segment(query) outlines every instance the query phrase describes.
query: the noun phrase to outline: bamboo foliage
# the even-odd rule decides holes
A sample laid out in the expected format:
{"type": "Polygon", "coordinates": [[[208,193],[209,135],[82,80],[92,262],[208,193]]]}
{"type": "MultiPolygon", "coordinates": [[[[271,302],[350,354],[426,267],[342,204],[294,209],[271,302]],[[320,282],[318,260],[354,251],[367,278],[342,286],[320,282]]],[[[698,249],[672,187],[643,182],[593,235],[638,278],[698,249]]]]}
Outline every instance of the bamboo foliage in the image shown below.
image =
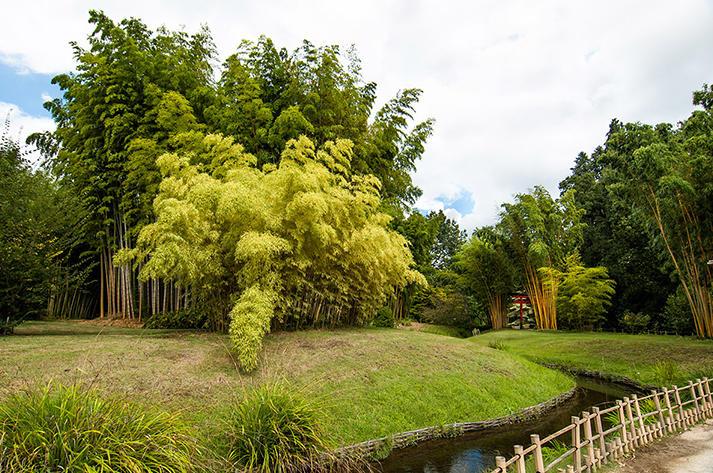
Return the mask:
{"type": "Polygon", "coordinates": [[[254,369],[262,339],[274,323],[294,323],[295,328],[308,324],[357,324],[365,321],[394,294],[393,289],[424,282],[423,276],[410,269],[412,260],[405,238],[387,228],[390,217],[379,212],[379,182],[370,176],[353,176],[350,172],[351,143],[342,139],[318,149],[305,137],[288,142],[279,165],[256,166],[257,160],[229,138],[208,134],[191,153],[165,154],[157,160],[164,177],[154,204],[156,222],[145,226],[139,234],[135,249],[120,251],[115,263],[123,265],[133,261],[135,269],[141,261],[140,282],[156,279],[179,281],[213,308],[213,319],[216,324],[230,323],[230,333],[241,363],[247,369],[254,369]]]}
{"type": "Polygon", "coordinates": [[[526,194],[517,194],[515,204],[504,203],[497,230],[502,237],[505,248],[525,290],[530,298],[537,326],[542,329],[557,329],[556,301],[559,282],[555,278],[542,276],[541,268],[562,268],[567,255],[574,253],[582,239],[582,229],[581,218],[584,212],[575,206],[573,192],[568,191],[557,200],[552,199],[548,192],[542,187],[536,187],[526,194]]]}
{"type": "Polygon", "coordinates": [[[694,93],[694,104],[703,106],[704,110],[695,111],[678,129],[664,123],[655,127],[639,124],[622,124],[616,121],[611,124],[605,157],[619,175],[619,183],[611,186],[611,190],[644,216],[659,235],[664,252],[668,253],[690,305],[697,334],[702,337],[713,337],[713,279],[708,261],[713,259],[713,215],[710,204],[713,194],[710,185],[710,177],[713,173],[713,90],[704,84],[703,89],[694,93]]]}
{"type": "Polygon", "coordinates": [[[456,269],[460,274],[460,281],[469,288],[481,304],[487,307],[493,329],[503,329],[507,324],[507,305],[509,294],[513,288],[513,274],[501,246],[491,228],[485,228],[474,234],[472,238],[457,255],[456,262],[456,269]]]}

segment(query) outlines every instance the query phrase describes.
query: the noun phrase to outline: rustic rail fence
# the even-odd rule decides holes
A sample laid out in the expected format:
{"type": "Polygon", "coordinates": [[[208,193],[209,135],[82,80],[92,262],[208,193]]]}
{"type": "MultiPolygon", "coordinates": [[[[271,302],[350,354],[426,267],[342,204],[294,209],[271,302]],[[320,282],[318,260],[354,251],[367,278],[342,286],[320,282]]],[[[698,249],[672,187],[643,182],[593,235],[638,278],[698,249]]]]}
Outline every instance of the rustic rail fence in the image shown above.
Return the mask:
{"type": "Polygon", "coordinates": [[[492,473],[523,473],[534,471],[538,473],[553,471],[570,473],[591,472],[612,460],[629,453],[653,440],[689,427],[702,420],[713,417],[713,401],[709,378],[688,382],[688,386],[680,387],[674,386],[670,389],[653,390],[651,395],[640,398],[636,395],[617,401],[615,406],[604,409],[593,407],[590,412],[582,412],[580,417],[573,416],[570,425],[542,439],[536,434],[531,435],[531,444],[528,448],[518,445],[514,446],[514,456],[508,460],[500,456],[496,457],[496,468],[492,473]],[[545,466],[545,452],[562,450],[547,445],[570,447],[545,466]],[[605,429],[604,425],[612,425],[605,429]]]}

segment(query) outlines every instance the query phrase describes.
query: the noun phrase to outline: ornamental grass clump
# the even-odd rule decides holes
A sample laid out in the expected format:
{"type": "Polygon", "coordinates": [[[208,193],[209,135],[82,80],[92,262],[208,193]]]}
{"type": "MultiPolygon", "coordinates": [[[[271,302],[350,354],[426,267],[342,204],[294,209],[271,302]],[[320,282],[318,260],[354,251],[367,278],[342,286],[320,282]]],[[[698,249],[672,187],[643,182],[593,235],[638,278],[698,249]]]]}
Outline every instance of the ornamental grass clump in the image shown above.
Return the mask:
{"type": "Polygon", "coordinates": [[[134,473],[153,472],[170,473],[191,471],[191,462],[195,448],[186,426],[177,415],[158,410],[147,405],[130,403],[118,397],[104,398],[94,390],[75,385],[67,386],[51,381],[47,385],[28,387],[16,393],[8,393],[0,403],[0,471],[40,473],[59,471],[94,473],[130,472],[134,473]]]}
{"type": "Polygon", "coordinates": [[[246,395],[245,399],[234,407],[226,426],[228,459],[234,465],[249,471],[270,472],[343,471],[356,471],[365,466],[352,458],[341,456],[329,451],[325,434],[320,425],[322,405],[319,401],[310,400],[306,392],[293,387],[286,382],[269,382],[255,388],[246,395]]]}

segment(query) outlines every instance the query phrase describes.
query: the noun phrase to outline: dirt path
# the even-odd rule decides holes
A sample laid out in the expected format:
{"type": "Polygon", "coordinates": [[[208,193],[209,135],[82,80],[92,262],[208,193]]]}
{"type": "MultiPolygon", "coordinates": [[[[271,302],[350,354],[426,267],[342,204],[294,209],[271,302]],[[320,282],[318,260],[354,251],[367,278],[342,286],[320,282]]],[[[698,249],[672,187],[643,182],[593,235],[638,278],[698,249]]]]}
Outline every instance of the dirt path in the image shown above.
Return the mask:
{"type": "Polygon", "coordinates": [[[713,418],[681,434],[656,441],[638,450],[633,457],[619,459],[619,466],[611,470],[605,470],[615,473],[713,473],[713,418]]]}

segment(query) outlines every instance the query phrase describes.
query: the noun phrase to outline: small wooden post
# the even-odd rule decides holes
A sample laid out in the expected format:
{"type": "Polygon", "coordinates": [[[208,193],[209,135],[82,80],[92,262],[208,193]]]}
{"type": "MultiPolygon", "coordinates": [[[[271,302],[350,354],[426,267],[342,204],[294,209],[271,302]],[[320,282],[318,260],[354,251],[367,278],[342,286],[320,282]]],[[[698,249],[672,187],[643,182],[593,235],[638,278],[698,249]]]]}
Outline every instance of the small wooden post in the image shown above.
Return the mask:
{"type": "Polygon", "coordinates": [[[500,473],[507,473],[506,461],[505,457],[500,456],[496,456],[495,461],[496,459],[496,467],[499,469],[500,473]]]}
{"type": "Polygon", "coordinates": [[[626,412],[627,422],[629,424],[631,436],[630,442],[633,449],[640,446],[639,437],[632,413],[631,402],[629,398],[625,396],[624,400],[626,412]]]}
{"type": "Polygon", "coordinates": [[[709,380],[706,376],[706,378],[704,378],[705,390],[709,405],[710,410],[709,415],[713,415],[713,398],[711,394],[710,383],[709,385],[709,380]]]}
{"type": "Polygon", "coordinates": [[[604,464],[608,463],[607,462],[606,447],[606,443],[603,432],[603,428],[601,416],[599,408],[595,406],[593,410],[595,417],[595,426],[598,438],[599,439],[600,451],[602,455],[604,464]]]}
{"type": "Polygon", "coordinates": [[[593,464],[595,458],[594,455],[594,440],[592,435],[591,420],[591,415],[587,412],[583,412],[584,420],[583,418],[584,424],[585,439],[587,442],[587,454],[589,461],[584,463],[589,465],[593,464]]]}
{"type": "Polygon", "coordinates": [[[516,467],[517,473],[526,473],[525,459],[523,454],[524,448],[520,445],[514,445],[514,452],[517,457],[516,463],[516,467]]]}
{"type": "Polygon", "coordinates": [[[541,442],[540,438],[538,434],[531,434],[531,441],[536,447],[534,451],[535,467],[537,473],[544,473],[545,469],[543,456],[541,442]]]}
{"type": "Polygon", "coordinates": [[[699,419],[700,411],[698,399],[694,386],[693,382],[689,380],[688,382],[689,388],[692,398],[694,402],[694,417],[696,423],[699,419]]]}
{"type": "Polygon", "coordinates": [[[664,387],[664,399],[668,413],[667,420],[667,434],[673,433],[675,429],[674,422],[675,421],[674,416],[673,410],[672,408],[668,389],[664,387]]]}
{"type": "Polygon", "coordinates": [[[659,393],[655,390],[652,391],[652,392],[654,396],[653,398],[655,407],[661,427],[657,427],[660,429],[663,428],[665,422],[659,398],[659,393]]]}
{"type": "Polygon", "coordinates": [[[600,468],[602,464],[602,452],[600,448],[595,448],[594,451],[595,458],[595,462],[594,463],[597,468],[600,468]]]}
{"type": "Polygon", "coordinates": [[[572,415],[571,419],[574,426],[572,433],[572,445],[574,449],[573,456],[574,467],[575,467],[577,472],[581,471],[581,466],[580,427],[580,418],[572,415]]]}
{"type": "Polygon", "coordinates": [[[702,419],[707,417],[708,410],[711,408],[707,401],[706,397],[704,393],[703,386],[701,379],[696,379],[696,384],[698,392],[699,398],[701,401],[701,417],[702,419]]]}
{"type": "MultiPolygon", "coordinates": [[[[567,473],[574,473],[575,471],[574,467],[571,465],[567,465],[567,473]]],[[[577,471],[579,471],[578,469],[577,471]]]]}
{"type": "Polygon", "coordinates": [[[584,467],[584,471],[587,473],[591,473],[591,467],[592,463],[590,457],[587,455],[583,455],[584,467]]]}
{"type": "Polygon", "coordinates": [[[639,425],[639,432],[641,432],[639,439],[639,446],[642,446],[648,443],[648,439],[645,433],[645,425],[644,420],[641,413],[640,405],[637,394],[633,394],[633,398],[635,410],[639,425]]]}
{"type": "Polygon", "coordinates": [[[683,427],[681,423],[685,420],[684,409],[682,404],[681,401],[679,389],[675,384],[674,387],[673,385],[675,397],[676,405],[680,415],[680,420],[677,424],[676,428],[679,430],[683,427]]]}
{"type": "Polygon", "coordinates": [[[623,402],[620,400],[616,400],[619,407],[618,411],[620,424],[620,437],[625,453],[629,453],[629,442],[627,436],[626,421],[623,402]]]}

